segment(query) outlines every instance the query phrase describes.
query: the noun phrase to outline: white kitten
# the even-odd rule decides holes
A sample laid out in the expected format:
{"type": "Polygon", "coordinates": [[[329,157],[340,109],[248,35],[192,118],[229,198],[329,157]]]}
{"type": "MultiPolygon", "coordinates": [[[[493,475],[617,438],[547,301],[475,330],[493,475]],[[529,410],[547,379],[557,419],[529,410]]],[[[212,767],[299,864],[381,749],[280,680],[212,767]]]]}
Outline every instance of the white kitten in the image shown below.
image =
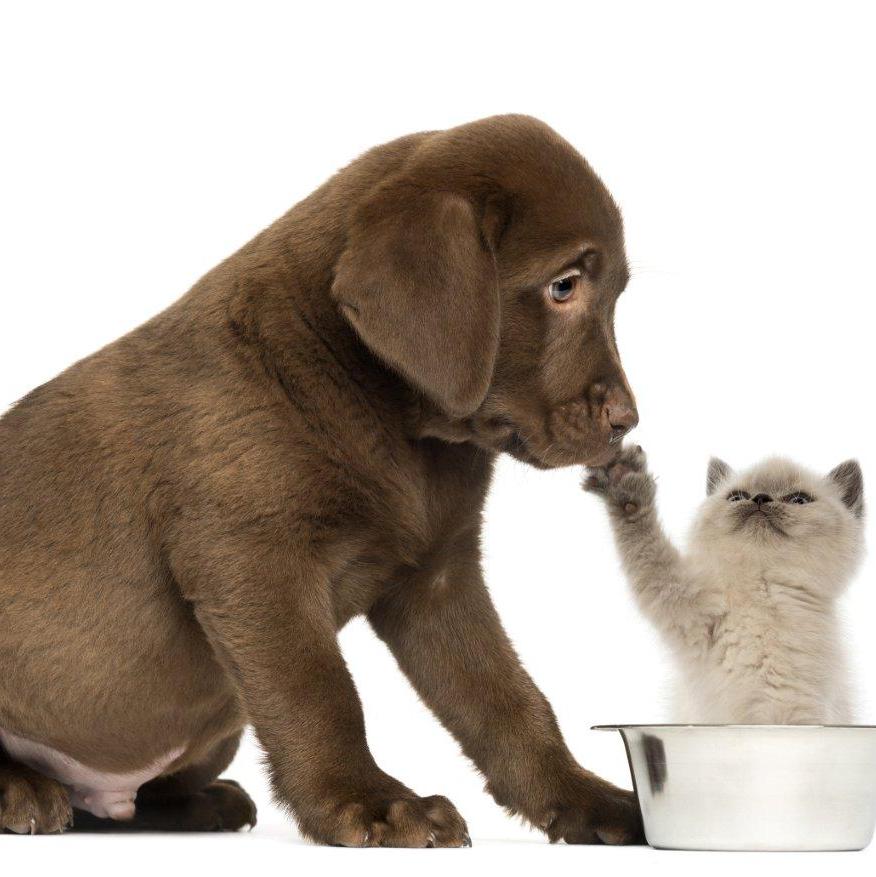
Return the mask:
{"type": "Polygon", "coordinates": [[[863,549],[863,478],[858,462],[847,461],[822,478],[782,458],[771,458],[738,476],[721,460],[713,459],[708,468],[707,493],[692,529],[687,554],[680,554],[662,531],[655,507],[656,488],[641,448],[625,448],[617,462],[608,468],[590,470],[583,487],[601,496],[608,506],[621,559],[642,611],[657,626],[672,649],[680,671],[676,722],[694,723],[844,724],[853,720],[835,605],[856,568],[863,549]]]}

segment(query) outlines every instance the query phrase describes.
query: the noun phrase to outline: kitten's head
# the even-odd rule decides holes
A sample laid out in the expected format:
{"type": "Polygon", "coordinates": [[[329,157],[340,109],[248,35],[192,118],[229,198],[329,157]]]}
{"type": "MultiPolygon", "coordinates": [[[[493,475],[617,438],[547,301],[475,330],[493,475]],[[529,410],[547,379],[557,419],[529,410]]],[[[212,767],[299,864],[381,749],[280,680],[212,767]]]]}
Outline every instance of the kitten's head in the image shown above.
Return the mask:
{"type": "Polygon", "coordinates": [[[713,457],[709,465],[707,479],[707,497],[694,528],[693,539],[700,548],[716,550],[728,557],[750,557],[769,563],[787,564],[799,570],[837,580],[837,586],[850,574],[860,553],[863,533],[863,478],[859,464],[853,460],[842,463],[825,476],[819,476],[784,458],[770,458],[744,472],[736,473],[723,461],[713,457]]]}

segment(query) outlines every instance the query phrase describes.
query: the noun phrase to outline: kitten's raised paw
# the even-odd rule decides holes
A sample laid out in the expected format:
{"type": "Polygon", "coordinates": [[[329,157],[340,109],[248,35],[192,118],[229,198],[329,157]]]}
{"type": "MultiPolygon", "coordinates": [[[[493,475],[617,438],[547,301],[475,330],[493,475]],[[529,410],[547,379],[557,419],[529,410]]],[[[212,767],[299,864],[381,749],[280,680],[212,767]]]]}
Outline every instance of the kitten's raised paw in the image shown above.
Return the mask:
{"type": "Polygon", "coordinates": [[[590,468],[585,469],[585,476],[582,485],[585,490],[597,493],[604,493],[613,485],[618,483],[624,475],[633,472],[647,472],[647,457],[640,445],[632,445],[623,447],[616,459],[607,466],[590,468]]]}
{"type": "Polygon", "coordinates": [[[610,479],[615,482],[619,481],[624,475],[630,472],[647,472],[647,457],[643,449],[640,445],[625,446],[617,458],[608,468],[608,474],[610,479]]]}
{"type": "Polygon", "coordinates": [[[656,495],[656,486],[653,478],[647,470],[647,459],[645,453],[640,446],[630,446],[624,448],[616,461],[606,467],[588,469],[582,486],[585,490],[602,496],[612,508],[627,518],[634,518],[643,510],[652,506],[656,495]]]}
{"type": "Polygon", "coordinates": [[[630,472],[647,472],[647,457],[640,445],[630,445],[623,448],[616,459],[607,466],[590,468],[585,470],[584,489],[593,492],[604,492],[611,484],[616,483],[626,474],[630,472]]]}
{"type": "Polygon", "coordinates": [[[628,519],[635,519],[640,513],[649,509],[653,506],[656,494],[656,485],[651,473],[630,471],[621,475],[618,481],[611,485],[608,492],[608,498],[612,505],[628,519]]]}

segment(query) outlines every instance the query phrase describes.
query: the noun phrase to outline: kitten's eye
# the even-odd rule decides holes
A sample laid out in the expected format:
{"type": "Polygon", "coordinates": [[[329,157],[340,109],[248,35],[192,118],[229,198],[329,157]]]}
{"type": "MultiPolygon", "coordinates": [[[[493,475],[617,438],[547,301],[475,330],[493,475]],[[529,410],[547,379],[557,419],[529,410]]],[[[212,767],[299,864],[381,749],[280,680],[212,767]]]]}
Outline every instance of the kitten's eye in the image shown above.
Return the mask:
{"type": "Polygon", "coordinates": [[[750,494],[743,490],[734,490],[727,496],[727,500],[733,502],[737,502],[742,500],[746,500],[750,499],[750,494]]]}
{"type": "Polygon", "coordinates": [[[572,298],[580,282],[581,274],[580,270],[574,269],[553,280],[548,286],[548,293],[553,302],[560,303],[564,303],[572,298]]]}
{"type": "Polygon", "coordinates": [[[814,498],[806,492],[801,491],[797,491],[783,497],[782,501],[791,504],[807,504],[813,502],[814,498]]]}

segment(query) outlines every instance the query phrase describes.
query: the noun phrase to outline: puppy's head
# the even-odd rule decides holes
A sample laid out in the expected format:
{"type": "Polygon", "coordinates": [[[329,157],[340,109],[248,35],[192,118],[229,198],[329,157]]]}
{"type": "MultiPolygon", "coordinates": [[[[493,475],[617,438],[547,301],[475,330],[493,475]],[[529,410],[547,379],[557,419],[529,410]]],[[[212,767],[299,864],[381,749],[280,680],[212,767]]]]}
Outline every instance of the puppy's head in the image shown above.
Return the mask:
{"type": "Polygon", "coordinates": [[[401,169],[385,179],[352,211],[346,247],[336,267],[332,292],[342,312],[371,350],[425,396],[450,433],[541,467],[606,463],[637,420],[635,404],[620,362],[613,331],[614,306],[628,279],[620,214],[610,195],[583,158],[547,126],[529,117],[504,116],[422,136],[401,169]]]}

